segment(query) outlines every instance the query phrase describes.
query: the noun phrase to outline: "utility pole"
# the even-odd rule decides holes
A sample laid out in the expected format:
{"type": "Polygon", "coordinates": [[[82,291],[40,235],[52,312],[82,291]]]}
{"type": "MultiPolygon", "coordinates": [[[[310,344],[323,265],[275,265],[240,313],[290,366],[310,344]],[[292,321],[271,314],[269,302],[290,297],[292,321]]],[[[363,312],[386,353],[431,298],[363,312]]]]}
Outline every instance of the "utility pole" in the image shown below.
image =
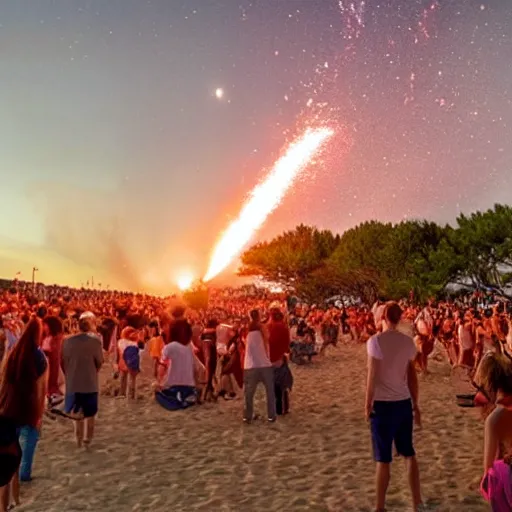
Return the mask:
{"type": "Polygon", "coordinates": [[[32,272],[32,287],[33,293],[35,290],[35,274],[40,270],[36,267],[33,267],[32,272]]]}

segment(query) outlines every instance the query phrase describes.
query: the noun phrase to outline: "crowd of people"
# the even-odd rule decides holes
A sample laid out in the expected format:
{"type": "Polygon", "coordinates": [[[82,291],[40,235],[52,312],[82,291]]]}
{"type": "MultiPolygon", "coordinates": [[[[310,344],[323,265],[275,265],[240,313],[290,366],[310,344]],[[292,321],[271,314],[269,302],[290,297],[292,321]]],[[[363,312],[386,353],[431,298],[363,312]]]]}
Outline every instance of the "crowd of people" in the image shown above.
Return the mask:
{"type": "Polygon", "coordinates": [[[428,362],[436,346],[453,368],[462,368],[479,383],[487,404],[497,405],[486,421],[485,474],[482,491],[489,500],[504,499],[508,479],[494,477],[508,467],[498,446],[512,438],[511,361],[507,354],[512,354],[512,310],[509,302],[480,291],[451,300],[421,306],[408,299],[395,304],[380,300],[371,306],[338,302],[318,306],[301,303],[298,299],[252,287],[211,291],[207,310],[189,311],[174,297],[162,298],[146,295],[8,282],[0,293],[0,358],[3,362],[0,377],[0,512],[19,502],[19,482],[31,480],[31,470],[43,415],[60,415],[73,422],[77,446],[88,449],[93,439],[100,392],[99,370],[107,363],[119,384],[117,396],[135,400],[144,358],[150,361],[155,401],[167,410],[185,409],[207,401],[232,400],[241,389],[244,399],[242,419],[246,424],[255,421],[254,397],[259,382],[265,389],[268,423],[289,412],[293,377],[289,362],[301,364],[340,342],[367,343],[369,370],[365,415],[370,422],[377,470],[377,510],[383,510],[393,446],[407,460],[415,510],[422,509],[418,472],[412,441],[413,418],[420,423],[417,372],[428,372],[428,362]],[[497,481],[505,490],[499,494],[497,481]]]}

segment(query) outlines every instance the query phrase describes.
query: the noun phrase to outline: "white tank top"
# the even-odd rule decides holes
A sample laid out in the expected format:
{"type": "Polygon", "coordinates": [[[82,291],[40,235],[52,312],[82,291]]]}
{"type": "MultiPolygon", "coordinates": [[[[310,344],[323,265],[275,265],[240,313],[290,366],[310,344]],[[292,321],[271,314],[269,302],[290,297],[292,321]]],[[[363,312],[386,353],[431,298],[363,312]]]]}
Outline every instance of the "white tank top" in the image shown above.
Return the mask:
{"type": "Polygon", "coordinates": [[[270,367],[271,363],[266,351],[263,336],[260,330],[250,331],[247,336],[245,354],[244,369],[249,369],[270,367]]]}

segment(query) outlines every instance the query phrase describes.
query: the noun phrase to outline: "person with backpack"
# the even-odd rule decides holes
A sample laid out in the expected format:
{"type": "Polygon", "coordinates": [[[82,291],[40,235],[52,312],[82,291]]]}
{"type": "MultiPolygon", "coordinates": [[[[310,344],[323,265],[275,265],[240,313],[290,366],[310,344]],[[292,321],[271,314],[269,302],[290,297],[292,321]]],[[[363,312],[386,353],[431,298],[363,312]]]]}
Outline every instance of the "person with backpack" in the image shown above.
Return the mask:
{"type": "Polygon", "coordinates": [[[140,339],[139,331],[133,327],[125,327],[121,333],[121,338],[118,342],[117,346],[119,352],[118,365],[120,377],[120,391],[119,396],[124,397],[128,396],[131,400],[136,398],[136,380],[137,376],[140,372],[140,351],[144,349],[144,344],[140,339]]]}

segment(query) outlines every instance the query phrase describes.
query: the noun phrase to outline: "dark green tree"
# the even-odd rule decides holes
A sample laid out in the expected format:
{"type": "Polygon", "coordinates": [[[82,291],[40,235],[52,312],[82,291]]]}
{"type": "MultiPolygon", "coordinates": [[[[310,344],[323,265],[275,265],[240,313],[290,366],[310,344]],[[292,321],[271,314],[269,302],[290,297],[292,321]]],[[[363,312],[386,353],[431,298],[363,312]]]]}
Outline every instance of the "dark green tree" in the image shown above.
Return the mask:
{"type": "Polygon", "coordinates": [[[453,233],[451,240],[451,250],[457,261],[457,270],[454,278],[459,282],[474,287],[494,287],[501,290],[506,283],[503,281],[502,274],[508,271],[512,265],[512,210],[511,206],[495,205],[493,209],[489,209],[485,212],[477,212],[468,216],[460,215],[457,220],[457,228],[453,233]]]}
{"type": "Polygon", "coordinates": [[[286,232],[269,242],[260,243],[252,247],[243,254],[241,260],[242,265],[239,274],[243,276],[258,276],[270,281],[278,283],[288,288],[294,288],[298,283],[302,282],[314,272],[323,266],[324,262],[336,248],[339,242],[339,237],[326,230],[321,231],[313,227],[301,225],[294,230],[286,232]]]}
{"type": "Polygon", "coordinates": [[[242,257],[241,275],[259,276],[280,283],[306,298],[316,301],[340,294],[350,295],[371,303],[377,296],[399,299],[414,291],[416,297],[422,300],[444,294],[448,283],[457,283],[475,287],[494,287],[503,292],[503,287],[511,281],[512,269],[512,207],[496,205],[494,209],[458,217],[456,227],[440,226],[433,222],[421,221],[407,221],[395,225],[374,221],[363,223],[347,231],[340,237],[329,232],[305,226],[300,226],[270,241],[253,246],[242,257]]]}

